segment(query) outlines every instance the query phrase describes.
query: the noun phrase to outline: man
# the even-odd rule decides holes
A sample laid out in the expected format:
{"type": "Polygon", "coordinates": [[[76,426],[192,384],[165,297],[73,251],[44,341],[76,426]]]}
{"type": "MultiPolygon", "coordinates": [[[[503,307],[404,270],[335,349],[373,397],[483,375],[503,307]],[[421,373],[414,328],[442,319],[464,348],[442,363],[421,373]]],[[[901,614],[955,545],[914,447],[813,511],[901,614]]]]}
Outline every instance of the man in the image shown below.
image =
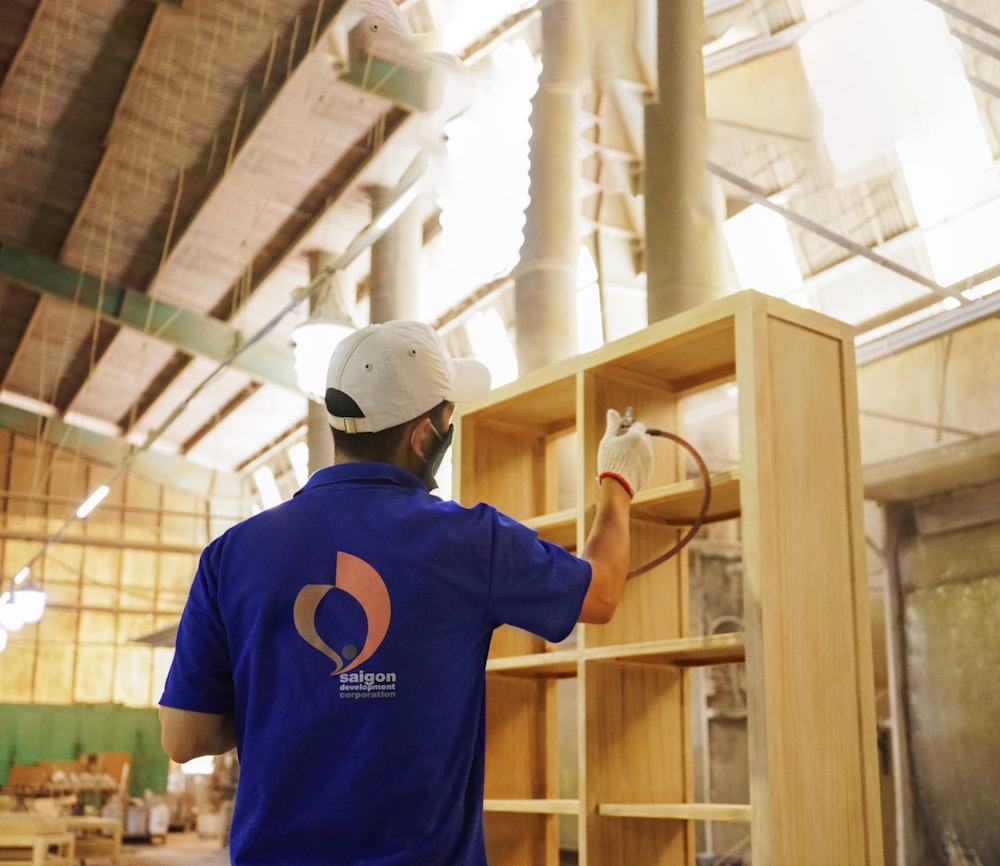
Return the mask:
{"type": "Polygon", "coordinates": [[[177,762],[238,747],[241,768],[230,841],[233,864],[307,866],[484,866],[483,797],[485,664],[492,630],[507,622],[555,642],[566,638],[576,622],[607,622],[621,598],[629,562],[629,507],[632,494],[649,480],[653,464],[651,445],[640,422],[625,425],[613,409],[598,453],[599,495],[593,527],[579,558],[484,504],[467,508],[431,495],[434,474],[452,438],[455,403],[479,399],[489,391],[489,372],[478,361],[451,359],[433,328],[417,322],[398,321],[363,328],[338,345],[329,365],[326,405],[335,441],[335,464],[316,472],[293,499],[236,525],[205,549],[183,614],[160,711],[164,749],[177,762]]]}

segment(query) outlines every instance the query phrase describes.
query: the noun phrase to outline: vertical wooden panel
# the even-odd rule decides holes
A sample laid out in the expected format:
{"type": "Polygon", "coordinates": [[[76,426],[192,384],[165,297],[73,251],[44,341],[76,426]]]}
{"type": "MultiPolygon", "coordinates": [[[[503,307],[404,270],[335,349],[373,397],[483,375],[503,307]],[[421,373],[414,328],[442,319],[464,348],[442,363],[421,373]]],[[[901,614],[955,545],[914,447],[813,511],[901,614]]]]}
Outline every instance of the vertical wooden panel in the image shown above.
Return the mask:
{"type": "Polygon", "coordinates": [[[866,836],[873,803],[868,792],[862,740],[875,732],[863,730],[861,704],[867,698],[860,682],[856,592],[866,586],[851,545],[852,509],[862,505],[848,498],[853,454],[846,441],[840,342],[781,320],[756,318],[754,345],[744,361],[753,372],[753,400],[741,412],[741,436],[754,444],[747,454],[756,471],[742,482],[745,537],[756,540],[744,546],[748,632],[747,662],[750,715],[754,855],[771,863],[811,862],[822,866],[872,861],[866,836]]]}
{"type": "Polygon", "coordinates": [[[857,372],[854,342],[850,335],[840,343],[839,356],[841,368],[840,382],[845,444],[844,459],[846,466],[847,482],[848,526],[853,574],[851,585],[853,594],[854,660],[857,692],[854,696],[859,716],[859,745],[857,753],[861,763],[863,790],[862,807],[868,865],[881,866],[887,851],[884,841],[888,837],[889,829],[880,830],[881,819],[886,810],[880,809],[881,799],[885,797],[877,739],[874,733],[877,727],[875,672],[876,666],[873,647],[872,612],[874,606],[867,579],[867,559],[864,512],[864,485],[862,476],[860,418],[858,403],[857,372]]]}

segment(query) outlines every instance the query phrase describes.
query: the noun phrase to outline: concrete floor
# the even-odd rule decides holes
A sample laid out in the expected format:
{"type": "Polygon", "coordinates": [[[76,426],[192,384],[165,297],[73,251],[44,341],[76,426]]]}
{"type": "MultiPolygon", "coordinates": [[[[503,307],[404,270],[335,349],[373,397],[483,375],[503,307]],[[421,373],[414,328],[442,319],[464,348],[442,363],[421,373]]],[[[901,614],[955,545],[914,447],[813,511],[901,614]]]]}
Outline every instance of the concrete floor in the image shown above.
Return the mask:
{"type": "MultiPolygon", "coordinates": [[[[228,849],[223,849],[219,839],[204,839],[194,832],[172,833],[167,834],[164,842],[144,842],[126,841],[123,846],[120,866],[229,866],[228,849]]],[[[86,866],[104,866],[105,861],[95,860],[86,862],[86,866]]]]}
{"type": "MultiPolygon", "coordinates": [[[[219,839],[203,839],[193,832],[167,834],[165,842],[152,842],[148,843],[126,842],[123,846],[120,866],[229,866],[228,849],[221,849],[219,839]]],[[[577,858],[574,852],[560,852],[560,866],[575,866],[577,858]]],[[[87,860],[85,866],[103,866],[111,861],[95,860],[87,860]]]]}

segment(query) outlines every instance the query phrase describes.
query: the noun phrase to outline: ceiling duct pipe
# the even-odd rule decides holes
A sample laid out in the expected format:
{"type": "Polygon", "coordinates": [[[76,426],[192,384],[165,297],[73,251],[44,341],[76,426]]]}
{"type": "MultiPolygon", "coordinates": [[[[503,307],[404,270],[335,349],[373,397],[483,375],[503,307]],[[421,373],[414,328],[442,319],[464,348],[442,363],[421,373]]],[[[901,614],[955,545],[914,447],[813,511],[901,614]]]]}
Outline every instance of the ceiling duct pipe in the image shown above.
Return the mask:
{"type": "Polygon", "coordinates": [[[706,25],[701,0],[676,0],[657,3],[657,99],[646,105],[644,117],[645,191],[645,245],[648,321],[652,323],[726,294],[726,249],[722,234],[724,201],[720,190],[705,168],[707,128],[702,50],[706,25]]]}
{"type": "MultiPolygon", "coordinates": [[[[324,281],[309,298],[310,318],[324,322],[340,322],[346,326],[350,320],[350,310],[353,306],[346,297],[343,272],[334,270],[338,258],[329,252],[321,250],[311,250],[308,254],[310,285],[319,278],[324,281]]],[[[319,469],[331,465],[334,461],[334,448],[331,430],[325,407],[322,403],[309,398],[307,416],[308,471],[310,475],[319,469]]],[[[335,345],[334,341],[328,348],[331,355],[335,345]]],[[[325,370],[322,377],[325,383],[325,370]]],[[[339,339],[339,335],[331,340],[339,339]]]]}
{"type": "MultiPolygon", "coordinates": [[[[405,205],[379,240],[372,245],[369,291],[371,323],[378,323],[400,319],[417,319],[417,300],[419,284],[419,263],[423,245],[423,228],[420,212],[414,200],[405,205]]],[[[398,189],[376,185],[371,190],[373,215],[377,217],[398,200],[398,189]]]]}
{"type": "Polygon", "coordinates": [[[542,5],[542,68],[538,88],[532,101],[529,182],[530,201],[525,213],[524,239],[515,273],[515,302],[517,358],[520,375],[577,353],[577,264],[580,251],[580,116],[581,90],[587,68],[584,12],[581,0],[555,0],[542,5]]]}

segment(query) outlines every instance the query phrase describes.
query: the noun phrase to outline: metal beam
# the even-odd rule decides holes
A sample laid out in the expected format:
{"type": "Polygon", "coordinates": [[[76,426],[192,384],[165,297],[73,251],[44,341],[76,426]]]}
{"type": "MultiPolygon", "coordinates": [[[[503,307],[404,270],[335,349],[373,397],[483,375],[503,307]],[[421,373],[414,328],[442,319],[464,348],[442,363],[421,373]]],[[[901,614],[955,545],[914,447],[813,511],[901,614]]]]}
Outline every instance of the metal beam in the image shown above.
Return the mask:
{"type": "MultiPolygon", "coordinates": [[[[926,0],[932,5],[936,6],[949,15],[959,19],[980,29],[992,36],[1000,38],[1000,29],[992,24],[977,16],[965,11],[957,6],[944,0],[926,0]]],[[[952,34],[958,36],[960,34],[952,34]]]]}
{"type": "Polygon", "coordinates": [[[931,317],[867,343],[856,346],[856,363],[860,366],[970,325],[986,318],[1000,316],[1000,291],[983,298],[977,299],[963,306],[942,312],[931,317]]]}
{"type": "Polygon", "coordinates": [[[106,436],[70,425],[55,417],[47,418],[12,406],[0,404],[0,426],[19,434],[71,452],[91,461],[112,467],[122,465],[128,460],[130,471],[154,483],[188,492],[204,498],[238,501],[241,495],[241,480],[236,474],[200,466],[181,457],[147,449],[141,451],[125,440],[106,436]]]}
{"type": "Polygon", "coordinates": [[[136,290],[103,280],[96,276],[63,265],[48,258],[3,242],[0,246],[0,274],[41,295],[51,295],[87,308],[111,323],[136,330],[174,346],[187,353],[219,361],[229,361],[230,366],[247,374],[256,380],[281,386],[300,393],[295,380],[293,352],[291,348],[271,342],[256,341],[234,357],[233,353],[247,340],[247,335],[217,319],[188,311],[152,298],[136,290]]]}
{"type": "Polygon", "coordinates": [[[953,298],[964,305],[969,301],[955,288],[942,286],[928,277],[889,259],[877,253],[870,248],[835,232],[819,223],[771,200],[766,190],[713,162],[706,160],[705,164],[708,171],[718,177],[744,190],[747,194],[748,200],[777,213],[787,220],[879,265],[923,286],[941,296],[953,298]]]}

